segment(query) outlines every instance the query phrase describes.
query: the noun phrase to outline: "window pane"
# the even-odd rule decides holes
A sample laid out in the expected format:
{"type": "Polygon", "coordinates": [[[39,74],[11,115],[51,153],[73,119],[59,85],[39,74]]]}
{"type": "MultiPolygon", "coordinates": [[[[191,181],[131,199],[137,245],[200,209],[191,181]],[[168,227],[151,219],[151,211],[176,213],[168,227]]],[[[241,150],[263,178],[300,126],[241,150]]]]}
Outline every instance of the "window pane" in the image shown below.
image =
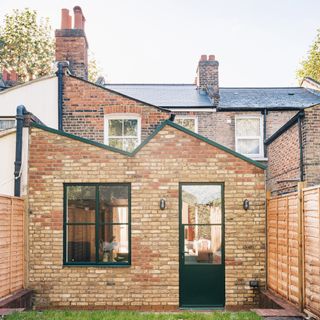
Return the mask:
{"type": "Polygon", "coordinates": [[[6,130],[12,128],[16,127],[15,126],[15,120],[5,120],[1,119],[0,122],[0,131],[2,130],[6,130]]]}
{"type": "Polygon", "coordinates": [[[182,224],[221,224],[221,185],[182,185],[182,224]]]}
{"type": "Polygon", "coordinates": [[[95,225],[67,225],[67,233],[66,237],[67,241],[67,246],[68,250],[67,251],[66,262],[95,262],[96,258],[95,256],[96,252],[95,247],[95,225]]]}
{"type": "Polygon", "coordinates": [[[100,194],[100,223],[128,223],[128,186],[99,186],[100,194]]]}
{"type": "Polygon", "coordinates": [[[246,119],[236,119],[236,136],[239,137],[258,136],[260,136],[260,119],[258,118],[251,118],[246,119]]]}
{"type": "Polygon", "coordinates": [[[202,226],[196,225],[191,226],[184,226],[184,252],[185,264],[221,264],[221,259],[222,231],[221,226],[211,225],[202,226]]]}
{"type": "Polygon", "coordinates": [[[94,223],[95,221],[96,200],[95,193],[95,186],[67,186],[67,223],[94,223]]]}
{"type": "Polygon", "coordinates": [[[190,130],[195,132],[195,119],[181,118],[179,118],[175,120],[176,123],[190,130]]]}
{"type": "Polygon", "coordinates": [[[122,133],[123,120],[108,120],[109,126],[109,130],[108,135],[111,136],[120,136],[124,135],[122,133]]]}
{"type": "Polygon", "coordinates": [[[125,119],[124,122],[124,136],[137,136],[138,134],[138,121],[135,119],[125,119]]]}
{"type": "Polygon", "coordinates": [[[123,139],[121,138],[109,138],[109,146],[119,149],[123,149],[123,139]]]}
{"type": "Polygon", "coordinates": [[[99,252],[99,262],[128,262],[129,251],[128,232],[128,225],[102,225],[99,229],[99,245],[100,243],[99,252]]]}
{"type": "Polygon", "coordinates": [[[239,139],[237,145],[237,151],[243,154],[254,155],[259,155],[260,153],[259,143],[260,143],[259,139],[239,139]]]}
{"type": "Polygon", "coordinates": [[[132,151],[138,146],[138,139],[125,138],[123,141],[123,150],[131,152],[132,151]]]}

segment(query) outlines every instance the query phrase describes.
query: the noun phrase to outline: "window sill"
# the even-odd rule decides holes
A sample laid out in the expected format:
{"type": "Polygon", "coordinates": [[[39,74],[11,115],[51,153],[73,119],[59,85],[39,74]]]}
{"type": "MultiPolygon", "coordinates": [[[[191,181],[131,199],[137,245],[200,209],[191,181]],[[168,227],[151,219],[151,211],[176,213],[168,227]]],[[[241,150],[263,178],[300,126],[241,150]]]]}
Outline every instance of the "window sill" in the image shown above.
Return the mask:
{"type": "Polygon", "coordinates": [[[268,158],[266,157],[258,157],[246,156],[248,157],[255,161],[268,161],[268,158]]]}
{"type": "Polygon", "coordinates": [[[131,267],[131,264],[97,264],[93,263],[83,264],[68,263],[64,263],[63,265],[63,269],[65,267],[69,268],[70,267],[89,267],[106,268],[127,268],[131,267]]]}

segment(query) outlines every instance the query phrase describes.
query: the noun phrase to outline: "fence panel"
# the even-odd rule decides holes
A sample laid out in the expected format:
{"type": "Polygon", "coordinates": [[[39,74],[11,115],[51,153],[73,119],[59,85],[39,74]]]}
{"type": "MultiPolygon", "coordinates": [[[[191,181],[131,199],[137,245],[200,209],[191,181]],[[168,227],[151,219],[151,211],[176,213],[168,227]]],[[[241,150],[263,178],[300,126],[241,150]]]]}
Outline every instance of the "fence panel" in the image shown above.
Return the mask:
{"type": "Polygon", "coordinates": [[[268,288],[272,290],[305,311],[320,317],[320,186],[302,189],[299,184],[299,191],[292,193],[267,199],[267,218],[268,268],[268,288]]]}
{"type": "Polygon", "coordinates": [[[24,201],[20,198],[0,195],[0,284],[0,299],[24,287],[24,201]]]}
{"type": "Polygon", "coordinates": [[[320,316],[320,212],[319,208],[320,204],[320,187],[310,188],[303,191],[304,231],[304,255],[305,269],[304,276],[305,298],[305,309],[313,313],[318,316],[320,316]]]}

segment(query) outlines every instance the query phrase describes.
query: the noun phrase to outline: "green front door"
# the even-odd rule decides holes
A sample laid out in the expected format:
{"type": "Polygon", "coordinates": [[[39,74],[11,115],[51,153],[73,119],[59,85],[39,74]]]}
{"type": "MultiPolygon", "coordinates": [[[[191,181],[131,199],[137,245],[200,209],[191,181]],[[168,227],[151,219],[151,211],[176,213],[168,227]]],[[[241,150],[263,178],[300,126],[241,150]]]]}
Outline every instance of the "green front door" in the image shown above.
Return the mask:
{"type": "Polygon", "coordinates": [[[180,219],[180,307],[210,308],[215,307],[224,307],[225,301],[225,275],[224,252],[224,227],[223,184],[211,183],[181,183],[179,195],[180,219]]]}

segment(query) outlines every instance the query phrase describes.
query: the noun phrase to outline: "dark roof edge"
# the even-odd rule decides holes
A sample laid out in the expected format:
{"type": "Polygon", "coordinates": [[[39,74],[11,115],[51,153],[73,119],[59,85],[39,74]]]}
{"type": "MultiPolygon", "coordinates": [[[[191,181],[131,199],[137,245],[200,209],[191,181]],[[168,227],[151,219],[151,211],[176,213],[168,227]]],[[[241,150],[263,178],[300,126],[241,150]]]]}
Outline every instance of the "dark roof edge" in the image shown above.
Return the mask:
{"type": "Polygon", "coordinates": [[[297,123],[299,118],[304,116],[304,112],[305,111],[301,110],[293,117],[281,127],[272,135],[267,139],[264,141],[265,145],[269,145],[270,144],[280,136],[294,125],[297,123]]]}
{"type": "Polygon", "coordinates": [[[282,106],[280,107],[217,107],[217,111],[260,111],[264,110],[275,111],[280,111],[297,110],[301,110],[305,107],[292,107],[282,106]]]}
{"type": "Polygon", "coordinates": [[[45,131],[63,136],[85,143],[101,148],[127,156],[132,157],[137,153],[158,133],[167,125],[179,130],[194,137],[211,145],[240,159],[252,164],[261,169],[265,170],[266,166],[241,154],[204,137],[177,124],[169,120],[164,120],[149,137],[145,140],[132,152],[128,152],[118,149],[109,146],[104,144],[100,143],[84,138],[59,130],[55,129],[36,123],[32,122],[31,126],[45,131]]]}
{"type": "Polygon", "coordinates": [[[69,74],[70,77],[74,78],[102,89],[107,91],[129,99],[146,105],[152,107],[153,107],[165,112],[169,112],[168,110],[164,109],[163,108],[149,103],[135,98],[121,93],[117,91],[107,88],[104,87],[92,82],[76,76],[74,75],[69,74]]]}
{"type": "Polygon", "coordinates": [[[193,108],[202,109],[216,109],[216,106],[214,105],[210,105],[206,106],[162,106],[162,108],[171,109],[189,109],[193,108]]]}

